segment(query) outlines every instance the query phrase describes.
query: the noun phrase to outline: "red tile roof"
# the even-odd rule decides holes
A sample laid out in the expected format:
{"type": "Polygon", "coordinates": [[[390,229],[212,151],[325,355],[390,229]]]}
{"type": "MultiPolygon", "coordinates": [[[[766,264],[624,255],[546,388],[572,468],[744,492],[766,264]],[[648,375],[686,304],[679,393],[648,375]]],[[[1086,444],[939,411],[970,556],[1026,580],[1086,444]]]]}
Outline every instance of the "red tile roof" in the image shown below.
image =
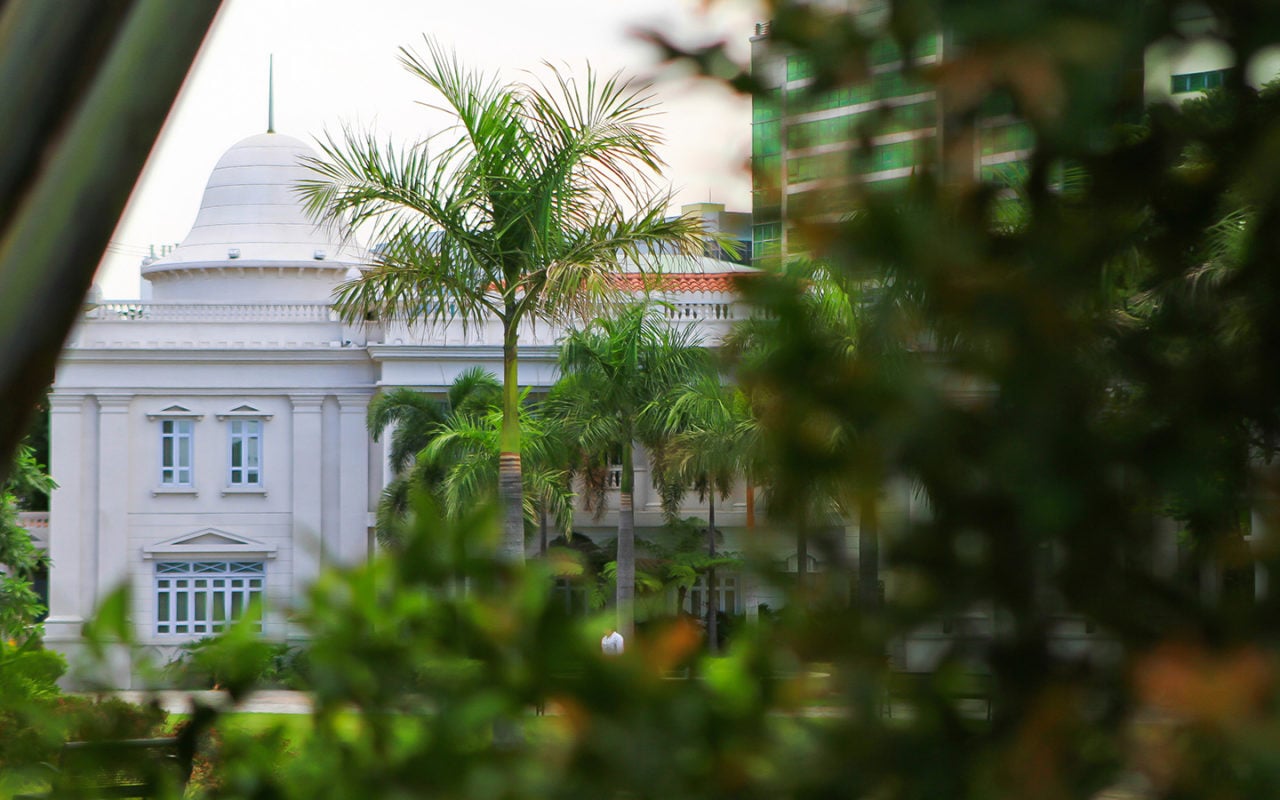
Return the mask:
{"type": "Polygon", "coordinates": [[[654,290],[679,293],[708,292],[729,292],[734,290],[734,283],[743,273],[670,273],[659,275],[644,275],[637,273],[628,273],[619,277],[624,288],[631,291],[639,291],[647,287],[654,290]]]}

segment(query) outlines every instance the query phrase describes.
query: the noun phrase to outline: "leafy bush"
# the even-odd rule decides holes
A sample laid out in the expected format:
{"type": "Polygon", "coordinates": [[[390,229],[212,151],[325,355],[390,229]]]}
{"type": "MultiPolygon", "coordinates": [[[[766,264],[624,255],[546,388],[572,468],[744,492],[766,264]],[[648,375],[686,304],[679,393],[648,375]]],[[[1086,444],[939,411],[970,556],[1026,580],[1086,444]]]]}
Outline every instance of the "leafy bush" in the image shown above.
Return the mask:
{"type": "Polygon", "coordinates": [[[0,767],[28,766],[53,760],[62,742],[76,740],[139,738],[159,735],[167,714],[157,706],[139,706],[111,697],[98,699],[62,694],[56,682],[66,671],[66,662],[61,655],[41,648],[38,640],[30,639],[19,646],[0,641],[0,767]]]}
{"type": "Polygon", "coordinates": [[[242,685],[252,685],[257,688],[276,688],[301,689],[306,687],[308,658],[306,648],[280,643],[263,642],[256,639],[234,642],[225,638],[208,637],[182,646],[182,655],[164,667],[164,675],[170,685],[185,689],[211,689],[242,685]]]}
{"type": "Polygon", "coordinates": [[[36,763],[47,759],[60,743],[64,734],[60,726],[50,724],[49,711],[61,692],[55,682],[66,670],[66,661],[59,654],[40,648],[38,640],[29,639],[21,644],[0,640],[0,767],[36,763]]]}

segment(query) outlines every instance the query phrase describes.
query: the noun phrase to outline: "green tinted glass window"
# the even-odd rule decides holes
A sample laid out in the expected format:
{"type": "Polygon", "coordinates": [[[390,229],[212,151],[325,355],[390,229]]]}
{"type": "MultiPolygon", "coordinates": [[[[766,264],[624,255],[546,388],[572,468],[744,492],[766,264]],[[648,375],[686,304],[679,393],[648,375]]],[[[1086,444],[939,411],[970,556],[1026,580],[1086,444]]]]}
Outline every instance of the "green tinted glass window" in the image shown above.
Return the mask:
{"type": "Polygon", "coordinates": [[[863,186],[869,191],[878,192],[887,192],[902,191],[908,188],[911,179],[907,177],[878,180],[871,180],[864,182],[863,186]]]}
{"type": "Polygon", "coordinates": [[[937,33],[931,33],[920,38],[917,42],[915,48],[915,55],[920,56],[930,56],[938,54],[939,36],[937,33]]]}
{"type": "Polygon", "coordinates": [[[798,80],[813,76],[813,71],[812,64],[807,60],[801,57],[792,55],[787,57],[787,80],[798,80]]]}
{"type": "Polygon", "coordinates": [[[753,156],[757,157],[776,154],[780,152],[780,123],[776,121],[757,123],[753,127],[753,135],[752,148],[753,156]]]}
{"type": "Polygon", "coordinates": [[[758,96],[753,99],[752,112],[753,122],[762,122],[777,119],[780,115],[779,105],[780,91],[774,91],[762,96],[758,96]]]}
{"type": "Polygon", "coordinates": [[[1034,147],[1034,135],[1029,125],[1023,121],[1011,124],[995,126],[981,130],[980,134],[981,148],[982,155],[988,156],[1000,153],[1027,150],[1034,147]]]}
{"type": "Polygon", "coordinates": [[[912,167],[919,163],[928,153],[933,141],[932,137],[922,139],[879,145],[871,148],[869,166],[872,171],[882,171],[912,167]]]}
{"type": "Polygon", "coordinates": [[[869,55],[871,63],[875,65],[881,65],[901,60],[902,52],[895,40],[887,38],[883,38],[876,41],[871,45],[869,55]]]}
{"type": "Polygon", "coordinates": [[[805,148],[848,141],[852,136],[855,116],[842,116],[834,118],[813,121],[790,126],[787,131],[787,143],[789,148],[805,148]]]}
{"type": "Polygon", "coordinates": [[[933,101],[927,101],[899,106],[891,110],[887,119],[880,129],[881,133],[891,133],[908,131],[931,127],[936,124],[934,105],[933,101]]]}
{"type": "Polygon", "coordinates": [[[836,177],[848,173],[848,151],[793,158],[787,161],[788,183],[797,183],[825,178],[836,177]]]}
{"type": "Polygon", "coordinates": [[[753,188],[758,189],[779,186],[779,173],[781,166],[781,157],[777,155],[753,157],[752,168],[753,188]]]}
{"type": "Polygon", "coordinates": [[[1011,187],[1020,185],[1025,179],[1027,168],[1025,163],[1021,161],[1013,161],[997,164],[983,165],[980,170],[981,179],[985,182],[1011,187]]]}

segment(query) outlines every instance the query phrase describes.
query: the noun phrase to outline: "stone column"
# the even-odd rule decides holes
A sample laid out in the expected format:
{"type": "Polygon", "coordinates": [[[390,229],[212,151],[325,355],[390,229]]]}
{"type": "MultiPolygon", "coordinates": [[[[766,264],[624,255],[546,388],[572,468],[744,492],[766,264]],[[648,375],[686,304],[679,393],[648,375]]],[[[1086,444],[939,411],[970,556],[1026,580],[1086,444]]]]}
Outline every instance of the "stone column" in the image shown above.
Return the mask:
{"type": "Polygon", "coordinates": [[[97,588],[100,596],[113,591],[129,580],[128,512],[130,424],[129,410],[132,397],[128,395],[98,395],[99,414],[98,459],[99,471],[97,588]]]}
{"type": "Polygon", "coordinates": [[[292,531],[293,596],[297,601],[305,596],[305,590],[317,579],[323,556],[322,523],[322,412],[323,396],[318,394],[289,395],[292,406],[292,480],[291,513],[292,531]]]}
{"type": "Polygon", "coordinates": [[[84,526],[85,511],[90,505],[85,501],[87,469],[86,457],[85,395],[56,392],[50,395],[50,468],[58,486],[52,491],[48,537],[51,566],[49,580],[49,614],[45,624],[47,642],[76,641],[80,636],[80,627],[91,608],[93,587],[84,585],[83,574],[86,564],[92,564],[92,526],[84,526]]]}
{"type": "Polygon", "coordinates": [[[339,563],[352,564],[362,561],[368,556],[369,498],[368,471],[369,439],[365,423],[370,396],[366,394],[339,394],[337,398],[339,405],[339,521],[338,552],[333,554],[339,563]]]}

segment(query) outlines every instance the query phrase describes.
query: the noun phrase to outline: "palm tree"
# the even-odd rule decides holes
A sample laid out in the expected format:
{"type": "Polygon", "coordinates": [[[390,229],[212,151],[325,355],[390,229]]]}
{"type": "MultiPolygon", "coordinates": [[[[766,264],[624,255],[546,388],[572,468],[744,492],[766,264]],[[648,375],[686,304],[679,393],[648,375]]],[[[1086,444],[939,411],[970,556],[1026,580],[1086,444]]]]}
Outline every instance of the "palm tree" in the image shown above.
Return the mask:
{"type": "Polygon", "coordinates": [[[503,396],[498,493],[503,506],[504,557],[523,561],[518,353],[520,325],[535,321],[558,322],[580,318],[620,290],[614,275],[620,258],[635,259],[652,247],[670,245],[691,249],[702,240],[701,222],[691,217],[663,219],[670,196],[652,188],[660,172],[652,96],[615,76],[604,78],[589,68],[582,82],[551,68],[547,82],[508,84],[461,66],[456,57],[428,39],[426,56],[402,48],[400,62],[439,95],[439,103],[455,120],[456,139],[429,153],[425,142],[402,150],[380,144],[373,135],[346,131],[342,142],[326,141],[323,156],[310,164],[318,176],[299,188],[316,218],[367,231],[379,245],[374,266],[359,279],[342,284],[335,294],[339,311],[351,322],[379,316],[474,325],[494,318],[501,323],[503,355],[503,396]]]}
{"type": "Polygon", "coordinates": [[[379,540],[386,546],[394,542],[400,521],[409,510],[412,487],[435,488],[444,477],[438,470],[419,468],[418,455],[439,433],[453,415],[479,413],[500,406],[501,386],[495,377],[478,365],[465,371],[452,382],[443,402],[423,392],[403,387],[381,392],[374,397],[369,406],[366,423],[372,439],[377,442],[391,429],[388,445],[388,458],[394,476],[382,494],[377,513],[376,529],[379,540]]]}
{"type": "Polygon", "coordinates": [[[634,468],[633,454],[636,443],[652,447],[661,439],[663,425],[655,401],[667,395],[673,386],[694,372],[705,368],[709,356],[689,326],[672,326],[656,303],[642,302],[620,306],[614,315],[597,319],[584,329],[572,332],[563,343],[560,358],[561,379],[555,393],[566,421],[587,453],[616,454],[620,460],[616,595],[619,631],[628,637],[634,626],[633,602],[635,593],[634,468]]]}
{"type": "MultiPolygon", "coordinates": [[[[487,408],[464,408],[450,415],[437,428],[435,434],[419,455],[415,472],[431,479],[441,507],[450,518],[457,518],[491,496],[497,483],[503,413],[501,406],[495,404],[487,408]]],[[[524,451],[522,524],[537,522],[540,528],[540,553],[545,555],[548,515],[554,520],[558,529],[569,531],[572,519],[572,497],[559,429],[555,420],[548,418],[546,404],[529,404],[526,390],[521,396],[520,415],[524,451]]]]}
{"type": "MultiPolygon", "coordinates": [[[[759,474],[759,429],[746,394],[740,389],[723,385],[717,371],[709,369],[692,375],[659,402],[655,412],[666,415],[663,424],[668,441],[661,451],[663,463],[654,468],[662,483],[680,486],[680,493],[690,487],[708,502],[708,524],[706,538],[708,565],[707,575],[708,597],[714,591],[716,583],[716,494],[726,500],[739,477],[753,482],[759,474]]],[[[706,622],[709,646],[714,653],[718,640],[715,602],[708,602],[706,622]]]]}

